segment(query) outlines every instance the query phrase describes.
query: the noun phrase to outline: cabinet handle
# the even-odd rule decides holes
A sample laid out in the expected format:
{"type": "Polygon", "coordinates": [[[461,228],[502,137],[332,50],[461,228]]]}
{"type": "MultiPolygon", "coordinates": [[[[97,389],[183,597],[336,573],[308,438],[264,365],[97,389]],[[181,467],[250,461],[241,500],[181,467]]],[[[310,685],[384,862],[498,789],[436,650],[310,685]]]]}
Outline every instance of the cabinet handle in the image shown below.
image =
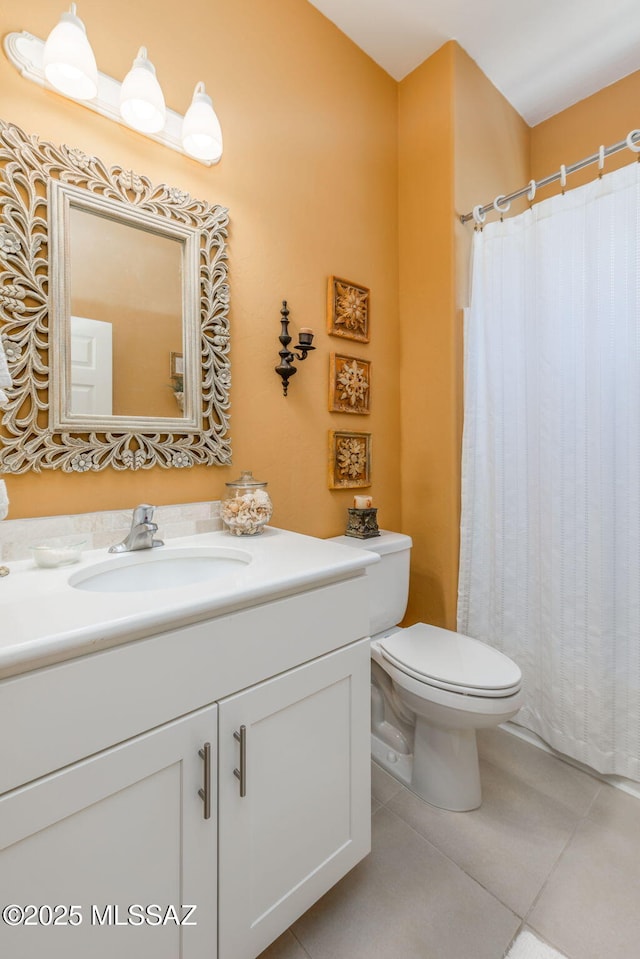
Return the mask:
{"type": "Polygon", "coordinates": [[[204,760],[204,788],[199,789],[198,794],[203,801],[204,805],[204,819],[207,820],[211,818],[211,746],[210,742],[205,742],[203,748],[199,750],[199,756],[204,760]]]}
{"type": "Polygon", "coordinates": [[[239,779],[240,785],[240,797],[243,798],[246,796],[246,726],[240,725],[240,731],[234,731],[234,739],[240,743],[240,768],[234,769],[234,775],[239,779]]]}

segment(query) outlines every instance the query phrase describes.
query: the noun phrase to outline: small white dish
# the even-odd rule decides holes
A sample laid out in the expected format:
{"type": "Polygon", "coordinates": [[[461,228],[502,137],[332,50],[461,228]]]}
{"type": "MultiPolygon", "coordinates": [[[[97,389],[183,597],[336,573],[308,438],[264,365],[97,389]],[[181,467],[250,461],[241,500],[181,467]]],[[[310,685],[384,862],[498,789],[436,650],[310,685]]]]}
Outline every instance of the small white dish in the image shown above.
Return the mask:
{"type": "Polygon", "coordinates": [[[40,567],[47,568],[55,568],[79,562],[81,556],[82,548],[86,543],[86,538],[82,535],[67,535],[44,540],[30,546],[35,564],[40,567]]]}

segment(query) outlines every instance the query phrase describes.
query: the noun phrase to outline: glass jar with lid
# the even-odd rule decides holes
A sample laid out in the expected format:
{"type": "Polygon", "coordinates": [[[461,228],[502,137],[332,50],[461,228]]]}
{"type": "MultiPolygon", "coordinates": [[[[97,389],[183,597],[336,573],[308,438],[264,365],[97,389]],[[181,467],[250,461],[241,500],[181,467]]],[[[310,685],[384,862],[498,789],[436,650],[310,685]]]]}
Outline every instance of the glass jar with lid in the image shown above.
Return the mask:
{"type": "Polygon", "coordinates": [[[221,517],[225,529],[235,535],[254,535],[260,533],[271,517],[273,509],[269,495],[266,489],[268,483],[258,481],[254,479],[251,471],[244,471],[237,480],[226,483],[228,491],[221,507],[221,517]]]}

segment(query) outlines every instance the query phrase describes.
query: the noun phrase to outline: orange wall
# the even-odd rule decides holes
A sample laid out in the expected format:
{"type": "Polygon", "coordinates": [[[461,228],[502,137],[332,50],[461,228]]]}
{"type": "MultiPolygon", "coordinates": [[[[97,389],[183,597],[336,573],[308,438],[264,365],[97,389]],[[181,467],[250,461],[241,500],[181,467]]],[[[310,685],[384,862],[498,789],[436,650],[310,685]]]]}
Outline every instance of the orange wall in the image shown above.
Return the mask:
{"type": "MultiPolygon", "coordinates": [[[[220,117],[226,150],[219,166],[205,167],[23,79],[5,57],[0,55],[0,116],[47,140],[74,145],[101,158],[108,166],[116,163],[230,209],[229,262],[231,293],[233,466],[132,472],[105,471],[79,475],[48,471],[5,477],[11,502],[9,518],[135,506],[137,502],[176,503],[221,498],[227,482],[247,467],[270,484],[276,524],[318,536],[343,532],[353,493],[327,489],[328,430],[337,429],[369,430],[373,436],[373,494],[382,524],[395,529],[399,523],[399,374],[397,198],[397,84],[310,5],[299,0],[233,0],[191,0],[186,17],[168,0],[111,1],[84,0],[80,9],[101,71],[122,79],[140,44],[146,44],[170,107],[184,114],[197,81],[204,80],[220,117]],[[352,344],[326,335],[326,282],[331,273],[371,287],[371,342],[349,351],[371,360],[374,375],[371,416],[328,413],[328,354],[352,344]],[[295,375],[286,401],[276,374],[280,305],[287,298],[294,332],[302,325],[315,328],[317,349],[295,375]]],[[[63,9],[47,0],[4,0],[0,13],[1,33],[24,30],[45,38],[63,9]]]]}
{"type": "MultiPolygon", "coordinates": [[[[467,213],[477,204],[484,204],[497,196],[517,190],[529,181],[530,128],[504,97],[490,82],[477,65],[462,48],[456,45],[455,100],[455,199],[457,305],[461,308],[468,305],[469,261],[474,224],[461,224],[458,217],[467,213]]],[[[526,199],[513,202],[510,213],[518,213],[526,208],[526,199]]]]}
{"type": "Polygon", "coordinates": [[[452,226],[454,199],[454,91],[455,45],[449,42],[402,81],[399,88],[399,164],[400,312],[403,336],[401,364],[402,412],[402,528],[413,536],[411,596],[407,620],[422,619],[428,610],[427,621],[442,625],[452,618],[451,598],[455,579],[455,515],[458,494],[449,482],[455,472],[456,440],[454,396],[456,389],[452,355],[454,344],[452,322],[455,306],[455,258],[452,226]]]}
{"type": "Polygon", "coordinates": [[[412,585],[407,621],[422,620],[455,629],[459,543],[460,453],[462,429],[462,325],[459,307],[466,304],[469,248],[472,227],[463,228],[456,215],[491,196],[522,183],[528,168],[528,127],[456,42],[447,43],[400,84],[399,110],[400,230],[400,308],[403,337],[401,365],[402,403],[402,527],[413,536],[412,585]]]}
{"type": "MultiPolygon", "coordinates": [[[[627,134],[639,126],[638,104],[640,100],[640,71],[637,71],[561,112],[533,128],[531,139],[531,176],[540,179],[558,171],[561,164],[568,166],[598,152],[599,145],[609,146],[626,138],[627,134]]],[[[597,166],[590,166],[569,176],[567,182],[568,189],[589,182],[596,174],[597,166]]],[[[605,172],[609,172],[637,159],[637,155],[624,150],[605,161],[605,172]]],[[[539,200],[560,192],[560,184],[556,183],[540,191],[538,195],[539,200]]]]}

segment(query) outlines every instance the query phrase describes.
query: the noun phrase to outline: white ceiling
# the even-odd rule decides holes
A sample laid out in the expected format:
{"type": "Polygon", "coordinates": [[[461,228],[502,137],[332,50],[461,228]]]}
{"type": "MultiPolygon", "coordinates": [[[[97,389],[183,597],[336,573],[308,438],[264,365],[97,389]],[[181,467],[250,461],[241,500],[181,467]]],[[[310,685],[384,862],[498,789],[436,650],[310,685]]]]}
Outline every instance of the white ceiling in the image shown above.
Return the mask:
{"type": "Polygon", "coordinates": [[[527,122],[532,126],[635,70],[640,69],[640,0],[309,0],[397,81],[403,78],[448,40],[456,39],[527,122]]]}

